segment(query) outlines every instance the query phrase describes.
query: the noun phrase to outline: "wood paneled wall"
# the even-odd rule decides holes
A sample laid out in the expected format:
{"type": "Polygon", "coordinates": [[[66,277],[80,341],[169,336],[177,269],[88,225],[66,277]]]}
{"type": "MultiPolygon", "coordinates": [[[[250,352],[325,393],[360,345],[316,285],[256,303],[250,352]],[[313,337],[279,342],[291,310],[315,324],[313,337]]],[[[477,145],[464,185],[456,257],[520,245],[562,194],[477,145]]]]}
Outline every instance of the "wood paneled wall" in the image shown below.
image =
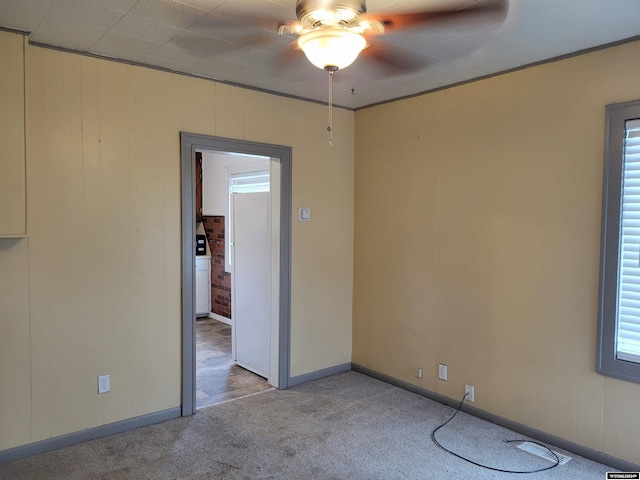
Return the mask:
{"type": "MultiPolygon", "coordinates": [[[[351,299],[353,232],[353,111],[335,110],[335,127],[343,131],[330,148],[326,142],[326,111],[323,106],[154,70],[27,45],[25,63],[26,154],[28,239],[0,241],[0,450],[179,406],[181,386],[181,276],[180,131],[293,146],[293,204],[315,206],[314,223],[302,229],[293,224],[292,283],[299,286],[292,293],[291,372],[296,376],[351,361],[351,299]],[[97,395],[97,375],[111,374],[111,392],[97,395]],[[340,235],[317,239],[317,231],[340,231],[340,235]],[[335,177],[342,179],[325,189],[326,181],[335,177]]],[[[0,49],[15,48],[9,35],[0,31],[0,49]]]]}
{"type": "Polygon", "coordinates": [[[453,398],[462,398],[465,384],[475,385],[475,407],[639,465],[640,385],[601,376],[595,372],[605,104],[640,99],[640,42],[635,42],[364,110],[356,113],[356,223],[354,293],[354,362],[453,398]],[[437,380],[437,362],[448,364],[448,381],[437,380]],[[414,377],[415,367],[423,367],[425,374],[421,380],[414,377]]]}

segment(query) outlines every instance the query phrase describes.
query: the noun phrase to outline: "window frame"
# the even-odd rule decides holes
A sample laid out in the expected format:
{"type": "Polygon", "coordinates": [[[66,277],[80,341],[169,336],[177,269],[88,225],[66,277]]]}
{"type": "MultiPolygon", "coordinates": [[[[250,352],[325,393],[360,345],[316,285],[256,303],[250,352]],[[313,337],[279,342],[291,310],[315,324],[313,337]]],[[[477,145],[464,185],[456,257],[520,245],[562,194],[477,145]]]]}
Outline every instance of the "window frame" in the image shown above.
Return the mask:
{"type": "Polygon", "coordinates": [[[623,173],[625,124],[627,120],[640,119],[640,100],[607,105],[605,111],[605,136],[603,188],[601,252],[597,357],[596,371],[601,374],[632,382],[640,383],[640,363],[617,359],[616,353],[619,256],[620,244],[621,202],[623,173]]]}

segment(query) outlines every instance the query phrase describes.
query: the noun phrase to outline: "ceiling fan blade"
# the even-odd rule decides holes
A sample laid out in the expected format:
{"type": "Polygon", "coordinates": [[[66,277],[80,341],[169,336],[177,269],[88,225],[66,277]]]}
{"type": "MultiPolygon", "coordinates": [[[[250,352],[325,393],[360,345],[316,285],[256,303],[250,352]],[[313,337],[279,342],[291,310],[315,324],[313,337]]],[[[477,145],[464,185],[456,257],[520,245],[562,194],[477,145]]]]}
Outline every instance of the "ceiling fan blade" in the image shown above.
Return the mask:
{"type": "MultiPolygon", "coordinates": [[[[272,31],[277,31],[278,25],[297,20],[294,5],[288,5],[296,3],[292,0],[283,1],[247,0],[199,0],[195,3],[212,4],[214,13],[223,17],[235,20],[254,27],[265,29],[272,31]]],[[[188,3],[192,3],[196,0],[179,0],[188,3]]]]}
{"type": "Polygon", "coordinates": [[[190,55],[196,58],[205,59],[227,52],[232,52],[244,48],[250,48],[257,49],[272,42],[273,38],[266,34],[239,35],[226,40],[195,34],[191,32],[185,32],[171,39],[169,43],[173,44],[190,55]]]}
{"type": "Polygon", "coordinates": [[[287,47],[281,49],[275,57],[275,62],[272,70],[278,74],[285,74],[290,77],[291,73],[301,70],[297,66],[308,66],[310,65],[306,58],[304,53],[297,46],[297,41],[295,41],[290,43],[287,47]]]}
{"type": "MultiPolygon", "coordinates": [[[[237,50],[245,48],[250,48],[272,52],[277,48],[289,42],[289,38],[278,35],[276,29],[278,22],[272,19],[257,19],[241,13],[237,18],[232,19],[215,13],[211,13],[189,27],[183,36],[190,34],[198,35],[192,39],[190,38],[184,40],[179,37],[175,43],[182,42],[181,47],[198,51],[205,50],[201,53],[205,54],[212,44],[219,43],[218,47],[224,46],[226,51],[237,50]],[[257,26],[261,22],[266,22],[268,29],[257,26]],[[200,37],[202,45],[197,44],[200,37]]],[[[219,49],[213,48],[212,53],[219,53],[219,49]]]]}
{"type": "Polygon", "coordinates": [[[427,64],[427,60],[417,54],[391,45],[378,39],[368,47],[361,53],[362,58],[372,64],[384,76],[397,76],[416,72],[422,70],[427,64]]]}
{"type": "Polygon", "coordinates": [[[297,35],[303,30],[303,26],[300,22],[296,21],[295,22],[279,23],[277,31],[279,35],[297,35]]]}
{"type": "Polygon", "coordinates": [[[246,32],[265,31],[274,32],[280,22],[274,19],[253,17],[242,14],[238,14],[232,18],[223,16],[216,13],[211,13],[189,27],[188,30],[198,34],[217,38],[241,35],[246,32]]]}
{"type": "Polygon", "coordinates": [[[361,20],[381,22],[384,26],[386,31],[392,33],[398,30],[438,23],[450,20],[465,22],[472,20],[488,24],[504,21],[508,12],[509,0],[465,0],[454,6],[404,13],[393,13],[375,12],[362,15],[361,20]]]}

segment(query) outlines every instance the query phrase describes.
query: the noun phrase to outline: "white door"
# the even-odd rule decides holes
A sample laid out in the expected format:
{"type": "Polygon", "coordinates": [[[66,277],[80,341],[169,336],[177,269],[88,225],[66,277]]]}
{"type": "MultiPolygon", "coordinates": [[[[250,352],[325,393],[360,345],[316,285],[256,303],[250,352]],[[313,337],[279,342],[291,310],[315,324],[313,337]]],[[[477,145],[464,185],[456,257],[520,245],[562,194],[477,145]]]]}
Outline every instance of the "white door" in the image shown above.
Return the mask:
{"type": "Polygon", "coordinates": [[[259,193],[236,193],[232,195],[234,245],[233,250],[232,295],[233,335],[236,363],[244,368],[267,378],[269,373],[270,347],[270,235],[270,192],[259,193]]]}

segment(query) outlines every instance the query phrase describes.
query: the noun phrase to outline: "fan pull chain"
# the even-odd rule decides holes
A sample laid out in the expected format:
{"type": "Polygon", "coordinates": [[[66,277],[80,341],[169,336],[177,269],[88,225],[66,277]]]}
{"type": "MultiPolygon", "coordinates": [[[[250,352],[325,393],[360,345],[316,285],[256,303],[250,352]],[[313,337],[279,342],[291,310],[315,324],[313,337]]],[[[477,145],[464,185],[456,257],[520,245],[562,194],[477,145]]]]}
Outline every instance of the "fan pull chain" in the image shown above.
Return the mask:
{"type": "Polygon", "coordinates": [[[328,123],[327,130],[329,133],[329,145],[332,146],[333,135],[332,122],[332,116],[333,94],[333,88],[332,88],[334,69],[328,69],[329,75],[329,97],[328,110],[329,108],[328,115],[328,123]]]}

